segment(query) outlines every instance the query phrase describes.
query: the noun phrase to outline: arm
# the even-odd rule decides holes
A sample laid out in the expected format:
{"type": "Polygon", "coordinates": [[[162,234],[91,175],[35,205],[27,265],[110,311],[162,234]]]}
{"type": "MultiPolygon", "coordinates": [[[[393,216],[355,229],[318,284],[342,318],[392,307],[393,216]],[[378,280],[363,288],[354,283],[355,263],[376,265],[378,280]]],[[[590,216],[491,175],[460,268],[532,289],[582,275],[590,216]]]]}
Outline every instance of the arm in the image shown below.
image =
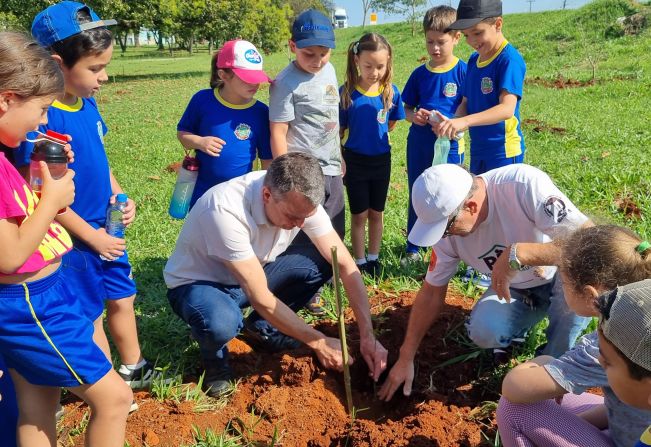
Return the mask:
{"type": "Polygon", "coordinates": [[[397,120],[390,120],[388,124],[388,130],[389,132],[393,131],[397,123],[397,120]]]}
{"type": "Polygon", "coordinates": [[[428,124],[430,112],[423,109],[419,109],[416,111],[414,106],[404,103],[405,115],[405,119],[409,122],[421,126],[428,124]]]}
{"type": "Polygon", "coordinates": [[[457,132],[462,131],[470,127],[496,124],[510,118],[514,115],[518,97],[514,94],[510,93],[506,90],[502,90],[499,99],[499,104],[481,112],[473,114],[467,115],[467,109],[465,97],[455,113],[459,118],[448,119],[442,115],[438,116],[443,120],[435,129],[437,134],[452,138],[457,132]]]}
{"type": "Polygon", "coordinates": [[[553,357],[547,356],[540,356],[519,365],[512,369],[505,377],[502,384],[502,396],[509,400],[510,402],[518,404],[535,403],[543,400],[556,398],[564,395],[568,392],[556,382],[543,366],[553,360],[553,357]]]}
{"type": "Polygon", "coordinates": [[[72,209],[68,208],[67,213],[56,216],[56,220],[67,230],[78,239],[82,241],[92,248],[97,253],[108,259],[113,259],[122,256],[126,247],[126,243],[124,239],[114,237],[107,234],[105,228],[96,229],[90,225],[76,213],[72,209]]]}
{"type": "Polygon", "coordinates": [[[274,158],[275,158],[283,154],[287,153],[287,135],[289,126],[289,122],[276,122],[270,121],[271,146],[272,152],[274,158]]]}
{"type": "Polygon", "coordinates": [[[325,259],[332,264],[332,258],[331,247],[336,247],[339,267],[342,282],[349,299],[350,305],[354,313],[360,334],[360,350],[368,366],[374,380],[377,380],[387,364],[387,350],[375,339],[368,301],[368,295],[359,271],[349,252],[335,231],[331,231],[324,235],[313,239],[314,244],[325,259]]]}
{"type": "Polygon", "coordinates": [[[343,368],[342,356],[339,341],[326,336],[308,325],[288,307],[274,296],[268,288],[266,277],[263,268],[256,257],[240,261],[223,262],[235,277],[255,310],[264,318],[280,331],[301,341],[314,350],[320,361],[325,367],[339,370],[343,368]]]}
{"type": "Polygon", "coordinates": [[[0,245],[3,249],[0,255],[0,272],[7,274],[12,274],[21,267],[37,248],[43,239],[59,210],[66,207],[74,201],[74,185],[73,181],[74,171],[70,170],[60,179],[53,180],[49,173],[46,163],[40,162],[43,181],[42,194],[41,199],[32,214],[19,225],[16,218],[0,219],[0,245]]]}
{"type": "Polygon", "coordinates": [[[218,157],[226,142],[220,138],[213,136],[202,137],[185,131],[177,131],[177,138],[186,149],[194,150],[195,149],[199,150],[211,156],[218,157]]]}
{"type": "Polygon", "coordinates": [[[268,170],[270,163],[271,165],[272,160],[270,159],[260,159],[260,169],[263,170],[268,170]]]}
{"type": "Polygon", "coordinates": [[[407,329],[398,360],[391,370],[378,395],[381,400],[389,401],[400,385],[404,382],[403,395],[410,395],[414,376],[414,359],[419,345],[426,333],[437,317],[444,302],[447,291],[447,286],[434,286],[424,281],[416,296],[411,310],[407,329]]]}
{"type": "Polygon", "coordinates": [[[606,405],[602,404],[603,405],[598,405],[578,414],[579,418],[580,417],[601,430],[604,430],[608,428],[608,418],[606,405]]]}

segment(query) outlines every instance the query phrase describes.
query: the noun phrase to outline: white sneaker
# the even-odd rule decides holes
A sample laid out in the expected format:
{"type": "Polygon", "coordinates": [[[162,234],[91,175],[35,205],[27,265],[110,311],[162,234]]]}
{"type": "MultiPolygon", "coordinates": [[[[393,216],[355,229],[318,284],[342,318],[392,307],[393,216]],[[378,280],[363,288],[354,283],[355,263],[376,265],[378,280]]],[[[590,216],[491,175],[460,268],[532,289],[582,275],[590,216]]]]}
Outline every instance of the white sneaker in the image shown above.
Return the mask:
{"type": "Polygon", "coordinates": [[[486,289],[491,286],[491,276],[486,274],[480,273],[470,266],[468,266],[466,270],[465,275],[460,279],[464,283],[472,282],[476,287],[486,289]]]}
{"type": "Polygon", "coordinates": [[[412,264],[419,262],[421,262],[423,259],[420,253],[418,252],[408,252],[410,253],[406,253],[400,260],[401,267],[405,267],[412,264]]]}

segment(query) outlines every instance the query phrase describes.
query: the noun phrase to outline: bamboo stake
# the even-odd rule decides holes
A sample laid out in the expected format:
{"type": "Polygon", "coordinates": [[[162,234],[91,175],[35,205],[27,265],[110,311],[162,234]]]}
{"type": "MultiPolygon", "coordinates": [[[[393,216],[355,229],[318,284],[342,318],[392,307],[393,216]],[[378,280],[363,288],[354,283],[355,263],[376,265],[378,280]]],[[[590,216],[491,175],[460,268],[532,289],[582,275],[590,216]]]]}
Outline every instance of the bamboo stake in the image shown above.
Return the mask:
{"type": "Polygon", "coordinates": [[[348,363],[349,359],[345,327],[344,314],[344,309],[340,287],[340,278],[336,246],[331,247],[333,275],[333,282],[337,306],[338,323],[342,354],[343,356],[343,365],[344,383],[346,395],[347,408],[351,418],[354,411],[351,386],[351,380],[350,371],[348,363]]]}

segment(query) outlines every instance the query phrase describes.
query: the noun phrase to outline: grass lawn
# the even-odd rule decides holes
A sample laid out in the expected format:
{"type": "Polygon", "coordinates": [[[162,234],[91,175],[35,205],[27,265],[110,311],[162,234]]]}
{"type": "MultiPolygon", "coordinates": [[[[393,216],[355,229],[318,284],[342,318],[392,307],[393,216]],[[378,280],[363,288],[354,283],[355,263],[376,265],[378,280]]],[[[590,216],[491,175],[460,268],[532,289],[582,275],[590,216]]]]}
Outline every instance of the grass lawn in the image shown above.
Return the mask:
{"type": "MultiPolygon", "coordinates": [[[[606,39],[603,30],[626,12],[621,1],[598,1],[579,10],[505,16],[505,35],[523,53],[528,69],[521,111],[527,148],[526,161],[544,170],[577,205],[597,222],[623,224],[645,237],[651,233],[646,212],[651,206],[650,146],[648,100],[651,96],[651,41],[649,28],[640,35],[606,39]],[[586,82],[585,86],[557,89],[550,84],[564,79],[586,82]],[[640,216],[627,216],[619,207],[626,200],[640,208],[640,216]]],[[[176,138],[176,125],[192,94],[208,85],[210,56],[206,52],[190,55],[178,52],[172,55],[145,48],[122,55],[117,50],[109,69],[110,80],[97,97],[100,108],[110,130],[106,142],[113,172],[125,190],[138,204],[137,220],[127,232],[128,247],[139,289],[137,308],[141,340],[146,356],[162,364],[181,365],[197,362],[199,349],[190,341],[184,324],[173,315],[168,307],[161,271],[173,248],[182,223],[168,217],[167,210],[175,176],[165,168],[182,157],[182,149],[176,138]]],[[[424,272],[424,265],[406,270],[398,264],[405,242],[407,190],[405,149],[408,124],[400,123],[392,134],[393,150],[392,180],[385,219],[385,233],[381,257],[386,267],[385,278],[377,287],[394,290],[416,289],[420,283],[415,279],[424,272]]],[[[394,48],[395,83],[401,90],[409,75],[425,54],[422,35],[412,36],[407,24],[389,24],[371,28],[387,36],[394,48]]],[[[331,58],[340,80],[344,79],[347,44],[363,34],[361,27],[336,31],[338,47],[331,58]]],[[[288,54],[278,53],[265,57],[266,70],[273,77],[288,63],[288,54]]],[[[468,58],[471,49],[461,41],[455,53],[464,60],[468,58]]],[[[268,102],[268,90],[263,88],[257,98],[268,102]]]]}

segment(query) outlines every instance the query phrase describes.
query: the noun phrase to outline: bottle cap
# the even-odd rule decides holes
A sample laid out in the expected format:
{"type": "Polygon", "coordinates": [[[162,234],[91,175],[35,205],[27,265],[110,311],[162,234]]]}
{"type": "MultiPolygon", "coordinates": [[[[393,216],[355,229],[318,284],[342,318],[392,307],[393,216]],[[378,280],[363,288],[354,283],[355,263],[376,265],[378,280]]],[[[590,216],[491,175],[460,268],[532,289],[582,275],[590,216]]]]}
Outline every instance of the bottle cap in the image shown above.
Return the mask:
{"type": "Polygon", "coordinates": [[[121,202],[126,203],[128,199],[128,198],[127,194],[123,193],[119,193],[116,197],[116,202],[121,202]]]}
{"type": "Polygon", "coordinates": [[[54,131],[50,129],[48,129],[45,135],[58,142],[65,144],[67,143],[67,140],[66,136],[60,133],[54,131]]]}
{"type": "Polygon", "coordinates": [[[184,157],[184,159],[182,164],[183,168],[189,171],[198,171],[200,165],[199,161],[196,157],[188,156],[190,155],[184,157]]]}
{"type": "Polygon", "coordinates": [[[59,140],[52,136],[48,135],[48,138],[41,139],[35,143],[30,159],[36,161],[44,161],[47,163],[59,163],[68,164],[68,158],[64,148],[65,144],[64,140],[59,140]]]}

